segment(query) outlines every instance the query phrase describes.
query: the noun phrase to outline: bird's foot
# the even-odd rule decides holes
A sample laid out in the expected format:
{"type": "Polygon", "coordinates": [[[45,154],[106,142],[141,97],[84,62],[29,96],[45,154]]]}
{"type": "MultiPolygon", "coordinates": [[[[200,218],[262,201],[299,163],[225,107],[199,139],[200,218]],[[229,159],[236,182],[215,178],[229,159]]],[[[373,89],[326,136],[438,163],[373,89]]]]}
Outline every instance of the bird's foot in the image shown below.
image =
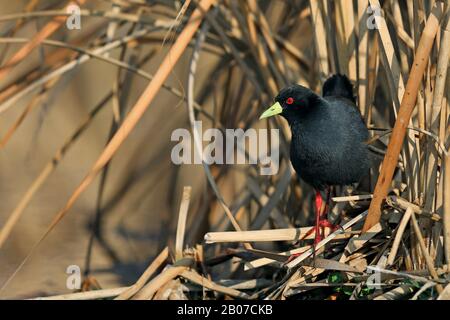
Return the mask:
{"type": "Polygon", "coordinates": [[[310,249],[308,249],[304,251],[299,253],[294,253],[290,255],[292,256],[288,256],[290,257],[286,260],[285,264],[288,264],[289,263],[304,253],[308,250],[310,249]]]}
{"type": "MultiPolygon", "coordinates": [[[[322,241],[324,237],[322,236],[324,228],[328,228],[332,231],[330,232],[334,232],[337,230],[343,230],[342,226],[338,224],[333,224],[327,219],[321,219],[323,220],[319,220],[319,224],[313,227],[309,230],[307,232],[302,238],[302,240],[314,233],[314,241],[312,246],[313,254],[313,258],[315,257],[316,249],[317,245],[322,241]],[[320,229],[322,229],[322,233],[321,234],[320,229]]],[[[285,263],[287,264],[305,252],[304,250],[304,252],[292,254],[285,263]]]]}
{"type": "Polygon", "coordinates": [[[313,227],[305,234],[304,238],[305,238],[313,233],[315,233],[314,242],[314,246],[316,246],[319,242],[323,240],[324,236],[324,229],[327,228],[331,230],[331,232],[333,232],[339,229],[343,228],[339,225],[335,225],[331,223],[328,219],[322,219],[318,221],[317,225],[313,227]]]}
{"type": "Polygon", "coordinates": [[[317,224],[305,233],[305,235],[299,240],[303,240],[307,238],[312,234],[314,233],[314,246],[318,244],[319,242],[323,240],[323,237],[320,231],[321,229],[330,228],[333,232],[339,228],[341,227],[338,224],[337,226],[330,223],[327,219],[322,219],[324,220],[319,220],[317,224]]]}
{"type": "Polygon", "coordinates": [[[343,229],[341,225],[337,224],[333,224],[326,218],[319,221],[319,227],[324,228],[328,228],[332,231],[330,232],[334,232],[339,229],[341,230],[343,229]]]}

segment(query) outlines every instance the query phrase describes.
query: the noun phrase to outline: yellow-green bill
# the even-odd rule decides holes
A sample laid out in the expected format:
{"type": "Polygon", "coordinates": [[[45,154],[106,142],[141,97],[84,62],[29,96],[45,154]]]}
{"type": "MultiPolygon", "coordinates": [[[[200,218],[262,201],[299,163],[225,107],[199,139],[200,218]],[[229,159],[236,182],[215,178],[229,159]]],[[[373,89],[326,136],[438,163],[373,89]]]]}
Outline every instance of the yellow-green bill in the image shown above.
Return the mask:
{"type": "Polygon", "coordinates": [[[281,104],[278,102],[272,105],[272,106],[262,113],[259,119],[263,119],[266,118],[282,113],[283,110],[281,104]]]}

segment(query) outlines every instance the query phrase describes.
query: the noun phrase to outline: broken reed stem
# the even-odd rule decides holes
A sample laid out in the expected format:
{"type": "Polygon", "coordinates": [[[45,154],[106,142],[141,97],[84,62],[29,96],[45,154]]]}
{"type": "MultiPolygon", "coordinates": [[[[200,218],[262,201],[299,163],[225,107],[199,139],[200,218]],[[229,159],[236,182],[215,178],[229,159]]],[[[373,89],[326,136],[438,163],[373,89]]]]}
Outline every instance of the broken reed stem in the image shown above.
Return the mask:
{"type": "Polygon", "coordinates": [[[176,236],[175,251],[176,260],[182,259],[183,255],[183,246],[185,234],[186,227],[186,223],[190,200],[191,194],[191,186],[185,186],[183,190],[182,199],[179,211],[179,215],[178,220],[176,236]]]}
{"type": "MultiPolygon", "coordinates": [[[[205,234],[204,238],[207,243],[212,243],[243,242],[253,242],[276,241],[296,241],[302,238],[312,227],[305,227],[301,228],[276,229],[268,230],[237,231],[219,232],[210,232],[205,234]]],[[[314,239],[314,234],[310,234],[304,239],[314,239]]]]}
{"type": "Polygon", "coordinates": [[[374,196],[370,194],[368,195],[356,195],[348,196],[332,197],[332,201],[335,202],[347,202],[351,201],[366,200],[374,198],[372,197],[374,196]]]}
{"type": "Polygon", "coordinates": [[[422,35],[411,70],[395,124],[377,183],[375,188],[374,195],[369,208],[369,212],[362,231],[365,232],[378,223],[381,215],[381,206],[388,192],[402,147],[407,127],[414,109],[419,88],[429,57],[439,25],[439,21],[443,13],[441,3],[436,3],[433,8],[422,35]]]}
{"type": "Polygon", "coordinates": [[[406,211],[409,208],[411,208],[415,214],[432,219],[434,221],[439,221],[442,219],[441,218],[438,214],[431,212],[426,211],[419,206],[415,204],[411,203],[404,199],[398,196],[388,196],[386,200],[386,201],[390,206],[395,207],[401,208],[401,209],[406,211]]]}

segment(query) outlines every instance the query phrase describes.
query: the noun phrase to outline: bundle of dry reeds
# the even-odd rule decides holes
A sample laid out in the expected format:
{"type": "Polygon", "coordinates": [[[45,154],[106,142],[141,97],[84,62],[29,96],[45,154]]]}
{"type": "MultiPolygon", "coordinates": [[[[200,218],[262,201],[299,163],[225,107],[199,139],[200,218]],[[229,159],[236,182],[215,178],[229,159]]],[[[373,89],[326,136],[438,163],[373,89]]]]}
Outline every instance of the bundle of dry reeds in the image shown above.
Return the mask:
{"type": "MultiPolygon", "coordinates": [[[[201,187],[183,189],[175,232],[170,233],[169,242],[132,286],[54,296],[43,299],[350,299],[450,299],[450,129],[450,76],[448,72],[450,55],[450,18],[448,1],[419,0],[411,1],[346,0],[238,1],[230,0],[166,1],[154,3],[119,0],[103,11],[82,7],[81,14],[87,18],[94,16],[104,19],[90,36],[72,41],[50,40],[52,34],[64,23],[62,8],[34,9],[42,1],[31,1],[25,13],[0,16],[0,22],[15,22],[0,41],[6,49],[13,43],[20,48],[3,56],[0,80],[7,83],[0,91],[0,113],[6,112],[25,97],[30,101],[14,123],[8,123],[0,142],[2,149],[9,143],[33,109],[45,100],[65,74],[92,59],[106,62],[148,80],[148,84],[126,111],[119,101],[125,85],[119,76],[102,103],[94,107],[30,185],[0,228],[0,248],[5,243],[21,216],[41,187],[64,159],[67,152],[107,102],[113,100],[113,122],[106,146],[87,172],[80,172],[78,186],[4,286],[9,282],[63,218],[98,175],[102,176],[99,194],[107,184],[106,173],[110,161],[127,139],[161,90],[167,90],[180,99],[188,112],[185,120],[195,136],[194,122],[200,119],[207,128],[280,128],[280,173],[270,176],[261,176],[257,165],[234,166],[202,164],[201,187]],[[380,154],[380,163],[371,170],[369,178],[358,186],[335,188],[331,213],[342,229],[330,233],[313,249],[311,236],[305,236],[312,226],[311,188],[296,178],[289,163],[289,131],[286,123],[276,118],[261,124],[257,118],[280,89],[290,83],[299,83],[319,92],[324,80],[332,73],[346,74],[354,84],[360,111],[372,134],[371,148],[380,154]],[[44,66],[24,74],[19,80],[8,83],[8,76],[32,51],[41,46],[57,47],[52,54],[46,57],[44,66]],[[47,19],[47,23],[28,40],[14,36],[29,19],[47,19]],[[185,83],[170,86],[167,81],[179,59],[184,59],[189,72],[185,83]],[[140,66],[164,47],[170,47],[153,75],[140,66]],[[139,62],[127,60],[126,49],[144,45],[139,62]],[[114,38],[114,29],[128,29],[126,36],[114,38]],[[108,51],[122,47],[120,58],[110,57],[108,51]]],[[[178,194],[170,198],[177,203],[178,194]]]]}

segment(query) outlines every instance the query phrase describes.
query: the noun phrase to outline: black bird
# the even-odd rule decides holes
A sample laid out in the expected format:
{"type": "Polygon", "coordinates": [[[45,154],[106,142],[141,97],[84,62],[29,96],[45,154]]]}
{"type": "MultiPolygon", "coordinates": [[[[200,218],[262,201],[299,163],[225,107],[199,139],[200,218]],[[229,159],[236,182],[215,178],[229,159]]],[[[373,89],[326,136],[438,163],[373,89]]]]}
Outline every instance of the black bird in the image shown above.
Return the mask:
{"type": "Polygon", "coordinates": [[[321,241],[320,228],[328,227],[334,228],[321,211],[323,199],[320,191],[327,190],[327,198],[329,198],[329,187],[336,185],[347,185],[358,182],[367,174],[371,163],[369,149],[366,143],[369,137],[368,130],[356,105],[352,84],[346,76],[337,74],[332,76],[324,83],[322,97],[305,87],[296,84],[282,89],[275,99],[275,103],[261,115],[260,119],[266,118],[279,114],[287,120],[292,132],[292,138],[290,146],[290,160],[299,177],[314,187],[316,191],[316,223],[314,228],[315,236],[315,244],[321,241]]]}

